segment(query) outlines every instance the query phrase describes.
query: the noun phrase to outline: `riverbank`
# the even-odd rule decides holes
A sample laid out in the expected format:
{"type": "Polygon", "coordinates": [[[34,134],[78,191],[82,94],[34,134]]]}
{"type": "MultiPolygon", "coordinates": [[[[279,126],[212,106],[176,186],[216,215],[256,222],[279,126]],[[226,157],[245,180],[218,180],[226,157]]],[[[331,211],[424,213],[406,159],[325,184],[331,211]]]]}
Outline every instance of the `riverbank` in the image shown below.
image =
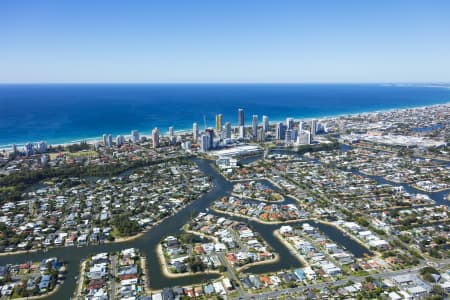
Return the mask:
{"type": "Polygon", "coordinates": [[[193,276],[203,274],[222,274],[221,272],[214,270],[209,270],[205,272],[199,272],[195,273],[191,272],[179,273],[171,273],[168,268],[168,264],[167,264],[161,244],[159,244],[156,249],[157,257],[158,257],[161,270],[164,276],[168,278],[176,278],[193,276]]]}
{"type": "Polygon", "coordinates": [[[281,200],[274,200],[274,201],[259,199],[260,198],[255,198],[247,196],[243,196],[235,192],[234,191],[231,195],[238,198],[243,199],[247,199],[251,200],[256,201],[267,203],[274,203],[272,204],[280,203],[285,201],[285,197],[284,199],[283,195],[281,200]]]}
{"type": "Polygon", "coordinates": [[[309,267],[309,263],[304,259],[302,255],[300,255],[298,251],[280,234],[279,230],[275,230],[273,234],[285,247],[289,249],[294,256],[301,262],[304,267],[309,267]]]}
{"type": "Polygon", "coordinates": [[[263,265],[272,264],[279,262],[280,258],[279,254],[278,253],[274,253],[274,258],[266,260],[255,262],[250,263],[238,268],[235,268],[235,269],[238,273],[255,266],[263,265]]]}
{"type": "Polygon", "coordinates": [[[83,285],[85,274],[85,270],[87,261],[85,260],[81,263],[80,268],[80,269],[78,277],[77,285],[75,293],[75,298],[81,297],[83,289],[83,285]]]}
{"type": "Polygon", "coordinates": [[[298,219],[282,221],[265,221],[255,217],[250,217],[243,215],[231,212],[223,211],[217,209],[213,207],[209,208],[215,212],[221,214],[223,214],[240,218],[244,218],[248,220],[254,221],[262,224],[269,225],[273,225],[291,223],[303,222],[308,221],[313,219],[298,219]]]}
{"type": "Polygon", "coordinates": [[[56,284],[55,288],[51,291],[44,294],[33,296],[17,298],[12,298],[15,300],[29,300],[44,299],[49,297],[57,293],[61,286],[61,284],[56,284]]]}

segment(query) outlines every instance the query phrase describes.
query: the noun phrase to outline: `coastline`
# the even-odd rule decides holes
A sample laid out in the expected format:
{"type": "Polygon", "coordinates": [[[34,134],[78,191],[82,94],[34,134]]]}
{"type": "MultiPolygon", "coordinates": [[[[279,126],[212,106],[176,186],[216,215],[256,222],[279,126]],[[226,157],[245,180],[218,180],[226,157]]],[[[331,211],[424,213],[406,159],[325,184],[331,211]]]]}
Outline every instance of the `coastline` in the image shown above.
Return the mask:
{"type": "MultiPolygon", "coordinates": [[[[399,111],[404,111],[412,109],[421,109],[435,107],[446,106],[450,106],[450,101],[426,105],[414,105],[410,106],[406,105],[401,105],[396,107],[383,109],[353,111],[346,113],[327,114],[310,116],[306,117],[301,115],[290,116],[296,121],[301,120],[306,122],[314,119],[329,120],[347,116],[356,116],[360,115],[367,116],[380,113],[399,111]]],[[[102,136],[81,137],[66,137],[58,138],[53,140],[44,138],[36,139],[30,143],[37,143],[40,141],[45,140],[49,145],[56,146],[65,146],[79,143],[85,141],[90,144],[94,144],[102,140],[102,136]]],[[[15,144],[19,147],[22,147],[28,142],[22,141],[12,142],[0,144],[0,150],[8,150],[12,149],[12,145],[15,144]]],[[[193,130],[190,128],[184,128],[183,127],[175,131],[177,134],[189,133],[193,130]]],[[[130,134],[123,131],[118,131],[116,132],[112,132],[113,137],[117,135],[122,135],[126,138],[130,138],[130,134]]],[[[141,129],[137,128],[141,136],[151,137],[151,132],[146,133],[148,129],[141,129]]],[[[272,125],[278,122],[284,122],[284,119],[273,119],[269,123],[272,125]]],[[[166,136],[169,132],[163,132],[160,136],[166,136]]],[[[246,120],[247,124],[251,124],[250,120],[246,120]]],[[[237,128],[237,126],[232,126],[233,130],[237,128]]],[[[173,127],[177,127],[175,123],[173,127]]],[[[208,124],[212,126],[215,124],[208,124]]]]}

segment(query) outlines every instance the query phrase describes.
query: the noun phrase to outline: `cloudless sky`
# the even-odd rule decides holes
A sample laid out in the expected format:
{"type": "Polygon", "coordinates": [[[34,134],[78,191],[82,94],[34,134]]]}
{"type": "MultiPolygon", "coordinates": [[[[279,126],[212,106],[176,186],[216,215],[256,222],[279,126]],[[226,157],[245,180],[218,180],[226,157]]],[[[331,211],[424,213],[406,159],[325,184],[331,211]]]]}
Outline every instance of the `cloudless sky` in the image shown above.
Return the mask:
{"type": "Polygon", "coordinates": [[[158,1],[68,0],[0,0],[0,83],[41,82],[450,82],[450,1],[383,0],[371,1],[322,0],[306,1],[222,0],[162,0],[158,1]]]}

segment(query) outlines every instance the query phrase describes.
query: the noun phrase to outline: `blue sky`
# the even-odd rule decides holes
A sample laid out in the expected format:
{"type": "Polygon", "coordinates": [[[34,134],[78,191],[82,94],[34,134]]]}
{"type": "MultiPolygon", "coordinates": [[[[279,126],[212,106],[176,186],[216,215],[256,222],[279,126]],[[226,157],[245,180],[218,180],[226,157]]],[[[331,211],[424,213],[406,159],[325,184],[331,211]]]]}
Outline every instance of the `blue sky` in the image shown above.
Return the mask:
{"type": "Polygon", "coordinates": [[[2,0],[0,4],[0,82],[257,82],[450,82],[450,1],[314,1],[214,0],[114,1],[79,0],[75,1],[53,0],[26,1],[22,0],[2,0]]]}

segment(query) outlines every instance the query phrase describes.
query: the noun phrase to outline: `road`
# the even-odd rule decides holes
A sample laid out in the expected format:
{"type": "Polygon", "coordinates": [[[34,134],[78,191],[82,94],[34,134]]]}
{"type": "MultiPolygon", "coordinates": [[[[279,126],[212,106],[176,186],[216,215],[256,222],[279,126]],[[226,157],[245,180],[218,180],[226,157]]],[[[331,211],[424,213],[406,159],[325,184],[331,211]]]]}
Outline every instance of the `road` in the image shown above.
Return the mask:
{"type": "MultiPolygon", "coordinates": [[[[258,294],[254,295],[247,294],[234,299],[252,299],[265,300],[275,298],[284,295],[289,295],[305,291],[311,289],[322,289],[326,287],[330,287],[342,285],[350,281],[355,282],[361,282],[365,279],[369,277],[376,279],[383,279],[395,276],[406,275],[418,272],[422,268],[429,265],[424,262],[417,266],[405,269],[394,271],[388,271],[380,273],[361,276],[349,276],[343,279],[338,280],[331,282],[320,283],[285,289],[281,291],[272,291],[258,294]]],[[[435,266],[439,269],[445,269],[449,267],[450,263],[450,259],[445,259],[435,266]]]]}
{"type": "MultiPolygon", "coordinates": [[[[234,281],[236,283],[240,283],[239,277],[238,279],[236,275],[233,271],[235,269],[230,265],[223,252],[219,252],[221,253],[217,253],[220,261],[226,267],[228,276],[230,280],[234,281]]],[[[245,297],[245,293],[240,285],[238,286],[236,286],[236,290],[239,292],[239,296],[242,298],[245,297]]]]}
{"type": "Polygon", "coordinates": [[[114,254],[111,258],[111,269],[110,273],[112,274],[112,279],[110,280],[111,284],[110,299],[115,299],[115,292],[116,288],[115,286],[116,282],[115,277],[116,279],[117,266],[116,268],[117,262],[117,256],[115,255],[114,254]]]}

